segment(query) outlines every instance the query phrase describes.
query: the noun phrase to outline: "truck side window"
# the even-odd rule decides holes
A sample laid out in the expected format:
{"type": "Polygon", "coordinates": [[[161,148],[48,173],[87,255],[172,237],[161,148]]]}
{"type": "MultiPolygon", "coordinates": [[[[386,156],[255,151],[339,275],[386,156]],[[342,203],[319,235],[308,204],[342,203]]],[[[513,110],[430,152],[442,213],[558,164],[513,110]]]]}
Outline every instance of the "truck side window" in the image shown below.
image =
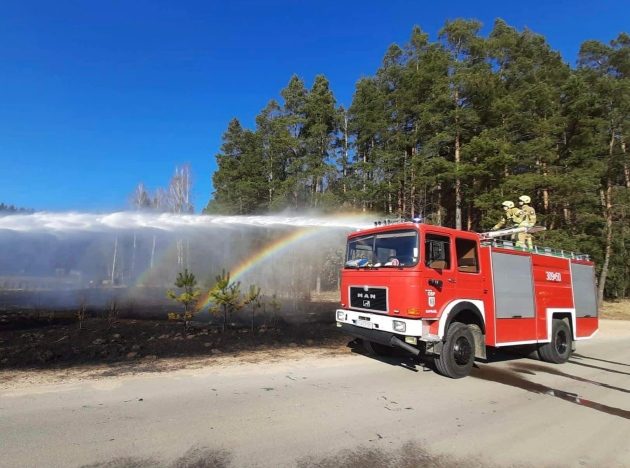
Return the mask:
{"type": "Polygon", "coordinates": [[[433,234],[427,234],[425,237],[425,263],[427,267],[435,269],[450,269],[450,238],[446,236],[442,236],[433,234]]]}
{"type": "Polygon", "coordinates": [[[456,238],[455,243],[457,259],[457,268],[459,272],[474,273],[479,273],[479,267],[477,251],[477,242],[473,240],[467,239],[456,238]]]}

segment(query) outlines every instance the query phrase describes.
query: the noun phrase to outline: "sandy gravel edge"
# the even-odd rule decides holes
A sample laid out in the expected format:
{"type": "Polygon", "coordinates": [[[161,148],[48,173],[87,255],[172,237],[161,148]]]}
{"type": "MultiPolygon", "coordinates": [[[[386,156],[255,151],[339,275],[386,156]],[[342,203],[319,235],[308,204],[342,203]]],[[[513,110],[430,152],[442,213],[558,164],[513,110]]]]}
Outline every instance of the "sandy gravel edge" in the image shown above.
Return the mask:
{"type": "Polygon", "coordinates": [[[345,346],[323,347],[293,348],[270,349],[247,351],[236,353],[198,357],[169,358],[146,361],[124,362],[113,365],[103,364],[80,366],[61,369],[13,369],[0,371],[0,392],[41,385],[70,385],[86,381],[131,378],[135,376],[145,376],[149,374],[156,374],[180,372],[188,372],[206,368],[226,368],[265,363],[275,363],[285,361],[296,361],[306,359],[320,359],[333,356],[350,355],[352,350],[345,346]]]}
{"type": "MultiPolygon", "coordinates": [[[[276,363],[284,361],[315,360],[336,356],[350,356],[353,352],[346,346],[268,349],[201,357],[159,359],[154,361],[138,361],[113,365],[103,364],[44,370],[40,369],[6,370],[0,371],[0,392],[42,385],[70,385],[86,381],[131,378],[148,374],[154,374],[195,371],[206,368],[226,368],[263,363],[276,363]]],[[[630,320],[619,320],[601,319],[599,330],[593,339],[630,339],[630,320]]]]}

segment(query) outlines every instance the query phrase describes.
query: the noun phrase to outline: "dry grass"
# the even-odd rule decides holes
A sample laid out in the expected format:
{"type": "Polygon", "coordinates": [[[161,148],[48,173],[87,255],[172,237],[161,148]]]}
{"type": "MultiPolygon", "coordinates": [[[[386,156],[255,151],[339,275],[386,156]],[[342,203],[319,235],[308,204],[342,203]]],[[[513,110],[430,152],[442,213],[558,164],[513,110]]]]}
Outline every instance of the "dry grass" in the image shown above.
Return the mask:
{"type": "Polygon", "coordinates": [[[630,320],[630,300],[625,299],[620,301],[610,302],[605,302],[601,316],[601,318],[607,319],[620,320],[630,320]]]}

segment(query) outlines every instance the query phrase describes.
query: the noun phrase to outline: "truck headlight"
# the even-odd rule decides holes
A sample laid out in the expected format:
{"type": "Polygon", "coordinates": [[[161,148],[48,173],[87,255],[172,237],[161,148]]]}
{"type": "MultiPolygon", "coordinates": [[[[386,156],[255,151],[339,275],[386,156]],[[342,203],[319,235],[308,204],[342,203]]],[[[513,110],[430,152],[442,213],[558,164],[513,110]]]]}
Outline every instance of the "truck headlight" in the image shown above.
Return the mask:
{"type": "Polygon", "coordinates": [[[394,320],[393,323],[393,327],[394,331],[403,333],[404,332],[406,331],[406,323],[402,321],[396,320],[394,320]]]}
{"type": "Polygon", "coordinates": [[[344,321],[345,319],[345,312],[341,310],[338,310],[337,313],[337,320],[340,321],[344,321]]]}

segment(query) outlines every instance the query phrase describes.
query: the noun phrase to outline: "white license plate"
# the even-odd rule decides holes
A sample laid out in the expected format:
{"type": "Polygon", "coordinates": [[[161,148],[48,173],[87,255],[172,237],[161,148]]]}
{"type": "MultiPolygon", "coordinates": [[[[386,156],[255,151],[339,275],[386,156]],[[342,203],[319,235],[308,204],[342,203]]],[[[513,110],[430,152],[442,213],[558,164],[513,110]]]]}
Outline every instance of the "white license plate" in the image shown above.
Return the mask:
{"type": "Polygon", "coordinates": [[[373,329],[373,323],[367,320],[357,319],[355,323],[356,325],[364,328],[373,329]]]}

